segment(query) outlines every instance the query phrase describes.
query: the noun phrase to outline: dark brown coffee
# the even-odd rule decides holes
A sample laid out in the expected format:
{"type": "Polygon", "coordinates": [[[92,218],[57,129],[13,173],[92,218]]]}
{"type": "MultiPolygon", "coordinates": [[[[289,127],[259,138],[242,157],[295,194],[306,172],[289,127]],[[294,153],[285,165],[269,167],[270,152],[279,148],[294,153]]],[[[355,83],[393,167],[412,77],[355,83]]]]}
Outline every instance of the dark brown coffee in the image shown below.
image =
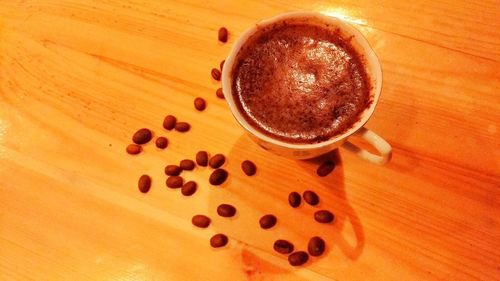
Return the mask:
{"type": "Polygon", "coordinates": [[[294,251],[294,245],[290,242],[289,241],[280,239],[275,241],[273,247],[276,252],[283,254],[288,254],[294,251]]]}
{"type": "Polygon", "coordinates": [[[181,160],[179,166],[182,170],[190,171],[194,169],[195,167],[195,162],[193,160],[187,159],[183,159],[185,160],[181,160]]]}
{"type": "Polygon", "coordinates": [[[271,228],[276,225],[277,221],[277,217],[271,214],[267,214],[267,215],[262,216],[259,221],[259,224],[262,229],[267,229],[271,228]]]}
{"type": "Polygon", "coordinates": [[[291,266],[298,266],[302,265],[308,261],[309,257],[307,253],[303,251],[298,251],[293,253],[288,256],[288,260],[291,266]]]}
{"type": "Polygon", "coordinates": [[[228,237],[225,235],[221,233],[213,235],[210,240],[210,244],[213,248],[217,248],[225,246],[228,242],[228,237]]]}
{"type": "Polygon", "coordinates": [[[370,104],[370,82],[368,78],[362,56],[358,54],[350,42],[351,38],[346,38],[338,28],[324,24],[289,20],[277,23],[262,28],[249,38],[237,55],[232,74],[233,81],[232,88],[233,96],[240,112],[251,125],[266,135],[292,143],[312,143],[326,140],[348,129],[360,118],[360,113],[370,104]]]}
{"type": "Polygon", "coordinates": [[[320,200],[319,201],[319,196],[314,192],[310,190],[306,190],[305,192],[304,190],[303,197],[305,202],[312,206],[314,206],[318,205],[320,200]]]}
{"type": "Polygon", "coordinates": [[[196,162],[199,166],[206,167],[208,164],[208,153],[205,151],[199,151],[196,155],[196,162]]]}
{"type": "Polygon", "coordinates": [[[228,172],[226,170],[219,168],[220,169],[215,169],[212,173],[209,178],[209,182],[211,185],[215,185],[217,186],[223,184],[226,180],[228,176],[228,172]]]}
{"type": "Polygon", "coordinates": [[[335,218],[334,214],[327,210],[319,210],[314,213],[314,218],[317,222],[322,223],[331,223],[334,219],[335,218]]]}
{"type": "Polygon", "coordinates": [[[142,146],[135,144],[129,144],[126,149],[127,153],[133,155],[139,154],[142,150],[142,146]]]}
{"type": "Polygon", "coordinates": [[[249,160],[246,160],[242,162],[241,167],[243,171],[247,176],[251,176],[255,175],[256,171],[257,171],[257,167],[256,166],[253,162],[249,160]]]}
{"type": "Polygon", "coordinates": [[[335,163],[332,161],[328,160],[324,162],[317,168],[317,175],[321,177],[324,177],[331,173],[334,169],[335,167],[335,163]]]}
{"type": "Polygon", "coordinates": [[[168,139],[165,137],[158,137],[155,142],[156,146],[161,149],[163,149],[167,148],[168,144],[168,139]]]}
{"type": "Polygon", "coordinates": [[[291,207],[296,208],[300,205],[301,201],[301,197],[299,193],[297,192],[291,192],[288,197],[288,201],[291,207]]]}
{"type": "Polygon", "coordinates": [[[217,214],[223,217],[233,217],[236,213],[236,208],[233,206],[229,204],[220,204],[217,208],[217,214]]]}
{"type": "Polygon", "coordinates": [[[138,187],[139,189],[142,193],[146,193],[150,190],[151,184],[151,177],[148,175],[142,175],[139,179],[138,183],[138,187]]]}
{"type": "Polygon", "coordinates": [[[323,254],[325,250],[325,242],[321,237],[315,236],[310,239],[308,245],[308,252],[311,256],[315,256],[315,257],[319,256],[323,254]]]}
{"type": "Polygon", "coordinates": [[[196,191],[197,190],[197,186],[196,182],[192,181],[187,181],[181,188],[181,193],[185,196],[189,196],[193,195],[196,191]]]}
{"type": "Polygon", "coordinates": [[[134,143],[139,145],[144,144],[150,141],[152,137],[152,131],[146,128],[143,128],[134,133],[133,138],[132,138],[134,143]]]}
{"type": "Polygon", "coordinates": [[[216,169],[222,166],[225,162],[225,156],[222,154],[216,154],[209,159],[209,163],[208,163],[210,167],[216,169]]]}
{"type": "Polygon", "coordinates": [[[210,224],[211,223],[211,219],[208,217],[204,215],[196,215],[192,217],[192,224],[198,227],[203,228],[207,228],[210,224]]]}

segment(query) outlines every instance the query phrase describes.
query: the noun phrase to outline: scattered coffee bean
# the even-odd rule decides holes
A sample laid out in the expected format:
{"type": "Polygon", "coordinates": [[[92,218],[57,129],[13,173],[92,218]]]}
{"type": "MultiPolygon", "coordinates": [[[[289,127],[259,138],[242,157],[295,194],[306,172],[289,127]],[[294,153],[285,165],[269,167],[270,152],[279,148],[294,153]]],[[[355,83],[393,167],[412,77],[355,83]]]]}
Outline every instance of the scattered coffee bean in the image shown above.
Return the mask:
{"type": "Polygon", "coordinates": [[[312,256],[318,256],[322,255],[325,250],[325,241],[321,238],[317,236],[310,238],[308,245],[308,253],[312,256]]]}
{"type": "Polygon", "coordinates": [[[222,60],[220,64],[220,71],[222,72],[225,61],[226,60],[222,60]]]}
{"type": "Polygon", "coordinates": [[[226,43],[228,38],[228,32],[227,28],[223,27],[221,27],[218,32],[218,40],[221,42],[226,43]]]}
{"type": "Polygon", "coordinates": [[[166,183],[167,187],[172,188],[179,188],[183,186],[183,178],[179,176],[169,176],[166,181],[166,183]]]}
{"type": "Polygon", "coordinates": [[[219,81],[220,81],[221,77],[221,73],[220,70],[219,70],[215,68],[214,67],[211,71],[211,74],[214,80],[219,81]]]}
{"type": "Polygon", "coordinates": [[[233,206],[229,204],[220,204],[217,208],[217,212],[220,216],[225,217],[233,217],[236,213],[236,208],[233,206]]]}
{"type": "Polygon", "coordinates": [[[294,251],[294,245],[288,241],[286,240],[281,240],[281,239],[275,241],[273,247],[276,252],[283,254],[288,254],[294,251]]]}
{"type": "Polygon", "coordinates": [[[142,128],[135,133],[134,134],[132,139],[134,143],[139,144],[144,144],[150,141],[152,137],[152,131],[146,128],[142,128]]]}
{"type": "Polygon", "coordinates": [[[175,128],[177,120],[175,116],[169,115],[167,115],[164,119],[163,123],[163,127],[168,130],[171,130],[175,128]]]}
{"type": "Polygon", "coordinates": [[[291,192],[288,197],[288,201],[291,207],[296,208],[300,205],[301,201],[301,197],[299,193],[297,192],[291,192]]]}
{"type": "Polygon", "coordinates": [[[224,99],[225,98],[223,93],[222,88],[218,88],[216,91],[216,96],[221,99],[224,99]]]}
{"type": "Polygon", "coordinates": [[[277,221],[277,218],[273,215],[271,214],[267,214],[260,218],[259,223],[261,228],[264,229],[268,229],[276,225],[277,221]]]}
{"type": "Polygon", "coordinates": [[[165,168],[165,174],[169,176],[178,176],[182,171],[182,170],[179,166],[173,165],[167,165],[165,168]]]}
{"type": "Polygon", "coordinates": [[[192,224],[198,227],[203,228],[207,228],[210,224],[211,223],[211,219],[208,217],[204,215],[196,215],[192,217],[192,224]]]}
{"type": "Polygon", "coordinates": [[[226,170],[222,169],[215,169],[210,176],[209,180],[210,184],[215,185],[219,185],[223,184],[226,180],[228,176],[228,172],[226,170]]]}
{"type": "Polygon", "coordinates": [[[176,122],[175,129],[180,132],[185,132],[189,131],[190,127],[190,124],[186,122],[178,122],[177,124],[176,122]]]}
{"type": "Polygon", "coordinates": [[[196,182],[192,181],[188,181],[183,185],[181,189],[181,193],[186,196],[190,196],[195,193],[197,189],[197,185],[196,182]]]}
{"type": "Polygon", "coordinates": [[[196,110],[201,111],[205,110],[206,106],[206,102],[203,98],[197,97],[194,101],[194,105],[196,109],[196,110]]]}
{"type": "Polygon", "coordinates": [[[147,175],[143,175],[139,178],[138,185],[139,191],[143,193],[147,193],[150,189],[151,185],[151,177],[147,175]]]}
{"type": "Polygon", "coordinates": [[[195,162],[189,159],[185,159],[181,161],[180,160],[180,165],[179,165],[182,170],[186,170],[190,171],[194,169],[195,167],[195,162]]]}
{"type": "Polygon", "coordinates": [[[303,251],[298,251],[293,253],[288,256],[288,260],[291,266],[299,266],[304,264],[308,261],[309,257],[307,253],[303,251]]]}
{"type": "Polygon", "coordinates": [[[228,239],[226,235],[220,233],[218,234],[213,235],[210,240],[210,244],[213,248],[217,248],[225,246],[228,243],[228,239]]]}
{"type": "Polygon", "coordinates": [[[331,173],[334,169],[335,167],[335,163],[331,161],[326,161],[318,167],[317,171],[317,175],[321,177],[324,177],[331,173]]]}
{"type": "Polygon", "coordinates": [[[206,167],[208,164],[208,153],[205,151],[199,151],[196,155],[196,162],[199,166],[206,167]]]}
{"type": "Polygon", "coordinates": [[[225,156],[222,154],[217,154],[213,156],[212,156],[209,161],[209,166],[215,169],[221,167],[225,162],[225,156]]]}
{"type": "Polygon", "coordinates": [[[310,205],[314,206],[318,204],[319,203],[319,199],[318,195],[315,192],[308,190],[304,192],[303,195],[304,200],[310,205]]]}
{"type": "Polygon", "coordinates": [[[168,145],[168,139],[165,137],[158,137],[155,142],[156,146],[161,149],[165,149],[168,145]]]}
{"type": "Polygon", "coordinates": [[[334,214],[327,210],[319,210],[314,213],[314,218],[317,222],[322,223],[329,223],[333,221],[335,217],[334,214]]]}
{"type": "Polygon", "coordinates": [[[256,172],[257,168],[255,164],[252,162],[248,160],[246,160],[242,162],[241,167],[244,173],[248,176],[253,176],[256,172]]]}
{"type": "Polygon", "coordinates": [[[142,147],[140,145],[134,144],[129,144],[126,149],[126,152],[129,154],[134,155],[138,154],[142,151],[142,147]]]}

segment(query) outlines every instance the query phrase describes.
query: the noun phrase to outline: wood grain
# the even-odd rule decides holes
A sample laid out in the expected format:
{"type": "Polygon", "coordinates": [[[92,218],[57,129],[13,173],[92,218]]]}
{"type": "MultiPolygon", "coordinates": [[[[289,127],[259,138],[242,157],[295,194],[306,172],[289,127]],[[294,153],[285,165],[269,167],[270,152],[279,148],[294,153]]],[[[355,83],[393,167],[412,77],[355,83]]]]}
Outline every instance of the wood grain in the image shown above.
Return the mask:
{"type": "Polygon", "coordinates": [[[497,1],[309,1],[204,1],[141,1],[50,0],[44,1],[3,1],[0,5],[0,280],[497,280],[500,275],[500,147],[498,127],[500,119],[500,10],[497,1]],[[219,84],[211,79],[210,70],[224,58],[237,36],[260,19],[293,10],[314,10],[345,18],[361,30],[381,60],[384,74],[383,92],[377,110],[367,126],[386,138],[394,148],[393,161],[384,167],[370,165],[342,150],[332,154],[339,164],[331,175],[320,179],[314,174],[319,160],[295,161],[271,155],[252,143],[233,119],[224,101],[214,96],[219,84]],[[208,186],[209,169],[199,168],[185,176],[200,183],[199,190],[190,198],[165,187],[163,166],[193,157],[199,149],[228,156],[229,182],[219,189],[208,186]],[[272,251],[273,240],[283,238],[294,242],[299,249],[305,249],[310,236],[321,235],[327,242],[327,253],[298,269],[289,267],[286,257],[272,251]],[[292,210],[285,201],[289,192],[314,189],[321,195],[321,208],[331,209],[338,218],[333,226],[317,225],[312,219],[315,208],[304,206],[292,210]],[[149,143],[138,157],[125,154],[125,148],[135,130],[145,126],[170,139],[170,146],[162,152],[149,143]],[[192,123],[192,130],[185,134],[163,131],[161,124],[166,113],[192,123]],[[228,248],[214,250],[208,246],[209,237],[220,231],[231,237],[228,248]],[[239,209],[234,219],[219,218],[214,211],[219,203],[232,203],[239,209]],[[191,216],[200,213],[211,216],[214,224],[202,231],[190,225],[191,216]],[[258,227],[259,217],[270,212],[279,218],[278,226],[265,232],[258,227]],[[138,192],[136,184],[140,174],[152,175],[153,189],[145,195],[138,192]],[[244,159],[252,159],[258,166],[258,175],[247,178],[238,167],[244,159]],[[217,28],[227,26],[231,35],[228,44],[217,43],[217,28]],[[208,105],[205,112],[194,111],[193,101],[198,95],[207,99],[208,105]]]}

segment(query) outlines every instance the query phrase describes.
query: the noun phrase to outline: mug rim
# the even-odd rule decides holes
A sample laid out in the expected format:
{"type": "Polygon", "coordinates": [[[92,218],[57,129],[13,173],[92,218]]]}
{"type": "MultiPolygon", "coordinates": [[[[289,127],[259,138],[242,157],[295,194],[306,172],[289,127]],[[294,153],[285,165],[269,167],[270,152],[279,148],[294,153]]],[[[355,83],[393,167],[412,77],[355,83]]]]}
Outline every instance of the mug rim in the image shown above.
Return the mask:
{"type": "Polygon", "coordinates": [[[270,18],[262,20],[246,30],[234,43],[228,56],[225,61],[221,79],[224,97],[230,108],[232,115],[243,128],[257,138],[278,146],[299,150],[305,150],[322,148],[344,140],[353,134],[365,125],[372,115],[378,102],[380,96],[382,84],[382,69],[378,58],[366,39],[359,30],[347,22],[337,17],[317,12],[303,11],[278,14],[270,18]],[[232,79],[231,75],[237,55],[249,38],[261,28],[287,19],[293,19],[296,18],[317,18],[340,27],[341,31],[353,36],[357,43],[362,48],[361,53],[365,60],[373,71],[369,71],[369,78],[372,82],[372,88],[370,91],[370,105],[361,112],[361,118],[348,129],[324,141],[313,143],[296,143],[288,142],[271,137],[261,132],[250,124],[240,112],[234,100],[232,89],[232,79]]]}

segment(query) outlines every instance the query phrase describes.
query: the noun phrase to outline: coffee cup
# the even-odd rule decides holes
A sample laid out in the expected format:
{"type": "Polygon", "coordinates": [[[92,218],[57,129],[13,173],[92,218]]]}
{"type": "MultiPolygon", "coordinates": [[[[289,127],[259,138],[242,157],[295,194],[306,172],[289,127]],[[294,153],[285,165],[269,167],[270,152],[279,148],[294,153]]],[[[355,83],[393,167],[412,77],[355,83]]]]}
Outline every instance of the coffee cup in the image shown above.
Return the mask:
{"type": "Polygon", "coordinates": [[[339,147],[343,148],[370,162],[377,164],[384,164],[390,160],[392,152],[391,146],[381,137],[374,132],[364,127],[366,123],[372,115],[379,100],[382,84],[382,73],[379,60],[367,41],[359,31],[341,19],[315,12],[292,12],[278,15],[272,18],[261,21],[250,28],[235,42],[226,60],[222,73],[222,87],[224,96],[233,115],[236,120],[259,146],[268,151],[283,156],[296,159],[307,159],[319,156],[339,147]],[[288,142],[265,134],[258,130],[244,118],[237,105],[233,93],[233,72],[238,53],[251,36],[263,28],[286,20],[304,22],[312,21],[324,23],[333,28],[338,28],[343,36],[350,39],[350,45],[363,57],[366,73],[371,82],[370,95],[370,102],[360,114],[359,118],[352,126],[340,133],[326,140],[313,143],[298,143],[288,142]],[[367,151],[350,142],[348,138],[355,135],[361,137],[378,151],[378,155],[367,151]]]}

